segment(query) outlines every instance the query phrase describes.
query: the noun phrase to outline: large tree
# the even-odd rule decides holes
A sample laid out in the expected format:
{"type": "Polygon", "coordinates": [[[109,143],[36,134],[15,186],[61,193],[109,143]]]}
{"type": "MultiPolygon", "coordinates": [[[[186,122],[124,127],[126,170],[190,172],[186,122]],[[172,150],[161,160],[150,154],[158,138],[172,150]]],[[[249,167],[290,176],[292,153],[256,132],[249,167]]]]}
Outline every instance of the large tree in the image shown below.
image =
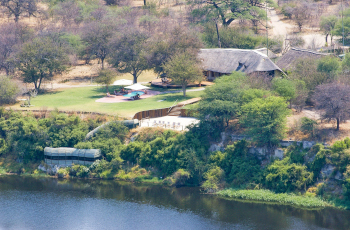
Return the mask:
{"type": "Polygon", "coordinates": [[[20,72],[24,82],[33,83],[36,90],[39,91],[41,84],[44,79],[50,80],[54,74],[60,73],[66,70],[69,60],[64,47],[59,44],[55,43],[51,38],[45,37],[38,37],[32,41],[24,44],[22,48],[16,56],[17,66],[20,72]]]}
{"type": "Polygon", "coordinates": [[[286,118],[289,113],[289,109],[287,107],[286,101],[280,97],[270,96],[266,98],[255,98],[250,102],[242,106],[242,115],[240,121],[247,130],[247,134],[260,146],[267,146],[270,148],[278,144],[280,140],[284,137],[286,129],[286,118]]]}
{"type": "Polygon", "coordinates": [[[84,53],[86,60],[90,60],[91,57],[95,57],[99,59],[101,63],[101,67],[103,70],[105,60],[111,52],[111,47],[109,43],[111,39],[115,32],[115,27],[113,23],[101,22],[92,22],[84,26],[82,35],[82,39],[85,44],[85,49],[84,53]]]}
{"type": "Polygon", "coordinates": [[[317,109],[323,110],[322,117],[329,120],[335,119],[337,123],[337,127],[336,130],[339,130],[340,122],[344,121],[350,117],[350,86],[337,83],[330,83],[328,84],[324,84],[317,87],[314,96],[313,94],[313,99],[315,102],[317,109]]]}
{"type": "Polygon", "coordinates": [[[223,26],[227,26],[231,24],[234,20],[239,19],[258,20],[262,19],[266,15],[263,8],[265,8],[265,2],[272,3],[272,1],[267,0],[211,0],[203,2],[203,1],[192,0],[191,3],[198,6],[192,13],[195,17],[204,18],[208,21],[218,18],[221,20],[223,26]]]}
{"type": "Polygon", "coordinates": [[[108,62],[114,66],[119,72],[124,73],[128,73],[132,74],[134,83],[137,83],[137,79],[141,73],[145,70],[149,68],[146,56],[148,55],[147,51],[148,47],[148,36],[144,33],[137,30],[132,30],[134,31],[124,33],[116,36],[109,45],[111,47],[112,51],[108,62]]]}
{"type": "Polygon", "coordinates": [[[201,47],[204,47],[198,35],[193,31],[178,26],[174,28],[168,33],[166,33],[161,36],[153,37],[154,43],[153,41],[150,45],[151,52],[147,55],[147,59],[149,64],[154,70],[154,71],[160,75],[164,73],[163,65],[175,54],[180,52],[184,52],[189,53],[193,55],[196,55],[201,47]]]}
{"type": "Polygon", "coordinates": [[[331,38],[331,44],[333,40],[333,35],[335,26],[338,20],[336,16],[334,15],[332,15],[327,17],[322,17],[320,23],[320,28],[324,33],[326,35],[325,40],[327,44],[328,42],[328,37],[330,34],[331,38]]]}
{"type": "Polygon", "coordinates": [[[36,0],[0,0],[0,6],[1,6],[7,10],[6,14],[7,12],[8,17],[14,16],[14,19],[16,23],[18,22],[19,18],[19,17],[24,15],[29,17],[31,16],[35,16],[35,13],[38,11],[37,4],[36,0]]]}
{"type": "Polygon", "coordinates": [[[178,53],[173,56],[169,61],[164,64],[164,69],[166,73],[167,77],[171,78],[172,82],[176,84],[178,84],[182,86],[183,94],[183,96],[186,96],[186,88],[188,84],[196,82],[200,82],[203,76],[203,73],[199,65],[199,63],[195,56],[193,56],[187,53],[178,53]]]}
{"type": "Polygon", "coordinates": [[[16,83],[14,81],[13,82],[9,76],[4,76],[0,75],[0,105],[12,103],[16,101],[16,96],[19,91],[19,89],[16,83]]]}

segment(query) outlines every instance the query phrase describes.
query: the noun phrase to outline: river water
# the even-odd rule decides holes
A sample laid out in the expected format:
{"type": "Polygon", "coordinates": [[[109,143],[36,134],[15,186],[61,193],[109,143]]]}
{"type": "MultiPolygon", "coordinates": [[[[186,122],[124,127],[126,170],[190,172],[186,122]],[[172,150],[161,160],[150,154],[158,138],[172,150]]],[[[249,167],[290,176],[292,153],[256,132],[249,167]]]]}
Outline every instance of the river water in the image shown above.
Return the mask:
{"type": "Polygon", "coordinates": [[[318,210],[303,210],[289,206],[242,202],[222,199],[214,196],[201,194],[198,188],[170,188],[159,186],[151,186],[121,182],[97,180],[61,180],[50,178],[38,178],[14,176],[0,176],[0,229],[53,229],[57,230],[76,229],[94,229],[98,230],[109,229],[224,229],[269,229],[350,229],[350,212],[329,208],[318,210]]]}

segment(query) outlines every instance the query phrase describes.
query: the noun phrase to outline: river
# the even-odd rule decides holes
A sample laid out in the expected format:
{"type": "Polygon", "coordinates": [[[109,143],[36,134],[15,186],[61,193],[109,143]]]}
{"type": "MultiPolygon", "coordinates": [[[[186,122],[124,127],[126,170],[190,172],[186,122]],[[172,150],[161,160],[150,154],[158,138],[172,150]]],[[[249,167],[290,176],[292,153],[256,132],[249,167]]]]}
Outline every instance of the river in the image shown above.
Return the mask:
{"type": "Polygon", "coordinates": [[[305,210],[283,205],[276,205],[233,201],[224,199],[215,196],[201,194],[198,188],[185,187],[181,188],[169,188],[156,185],[147,185],[113,181],[95,180],[64,180],[49,178],[39,178],[15,176],[0,176],[0,229],[53,229],[57,230],[76,229],[100,230],[107,229],[222,229],[270,229],[350,229],[350,212],[331,208],[319,210],[305,210]]]}

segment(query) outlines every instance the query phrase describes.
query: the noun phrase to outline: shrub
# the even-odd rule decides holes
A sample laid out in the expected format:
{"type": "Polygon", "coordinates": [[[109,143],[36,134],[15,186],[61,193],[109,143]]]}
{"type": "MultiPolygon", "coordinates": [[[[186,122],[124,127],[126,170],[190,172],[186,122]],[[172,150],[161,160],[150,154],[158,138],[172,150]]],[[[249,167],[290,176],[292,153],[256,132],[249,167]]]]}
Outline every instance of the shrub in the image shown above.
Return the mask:
{"type": "Polygon", "coordinates": [[[11,78],[10,78],[6,76],[1,76],[0,74],[0,105],[14,103],[16,100],[17,93],[19,92],[19,89],[17,85],[14,81],[11,81],[11,78]]]}
{"type": "Polygon", "coordinates": [[[205,192],[212,193],[217,192],[222,185],[224,178],[225,173],[224,172],[221,168],[216,166],[204,174],[205,181],[201,186],[201,187],[205,192]]]}
{"type": "Polygon", "coordinates": [[[178,187],[180,186],[184,186],[188,180],[191,176],[190,173],[183,169],[179,169],[171,176],[164,179],[163,184],[170,186],[174,186],[178,187]]]}
{"type": "Polygon", "coordinates": [[[265,181],[267,187],[276,191],[277,192],[288,192],[293,191],[297,189],[306,189],[306,186],[313,182],[313,173],[306,170],[306,166],[295,164],[296,163],[290,164],[290,160],[287,156],[284,160],[278,160],[273,163],[267,168],[266,173],[265,181]]]}
{"type": "Polygon", "coordinates": [[[301,119],[301,131],[305,133],[311,133],[313,136],[313,133],[317,124],[317,122],[309,118],[305,117],[304,117],[302,118],[301,119]]]}

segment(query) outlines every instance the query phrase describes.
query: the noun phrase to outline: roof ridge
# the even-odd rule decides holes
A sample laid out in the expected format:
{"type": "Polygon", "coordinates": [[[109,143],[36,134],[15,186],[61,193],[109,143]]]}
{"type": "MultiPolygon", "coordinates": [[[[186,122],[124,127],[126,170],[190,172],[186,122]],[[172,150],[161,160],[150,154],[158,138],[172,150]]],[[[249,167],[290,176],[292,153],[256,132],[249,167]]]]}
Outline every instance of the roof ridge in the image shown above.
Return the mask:
{"type": "Polygon", "coordinates": [[[306,52],[318,55],[328,55],[330,54],[321,53],[310,50],[298,48],[292,47],[290,48],[293,50],[299,51],[306,52]]]}

